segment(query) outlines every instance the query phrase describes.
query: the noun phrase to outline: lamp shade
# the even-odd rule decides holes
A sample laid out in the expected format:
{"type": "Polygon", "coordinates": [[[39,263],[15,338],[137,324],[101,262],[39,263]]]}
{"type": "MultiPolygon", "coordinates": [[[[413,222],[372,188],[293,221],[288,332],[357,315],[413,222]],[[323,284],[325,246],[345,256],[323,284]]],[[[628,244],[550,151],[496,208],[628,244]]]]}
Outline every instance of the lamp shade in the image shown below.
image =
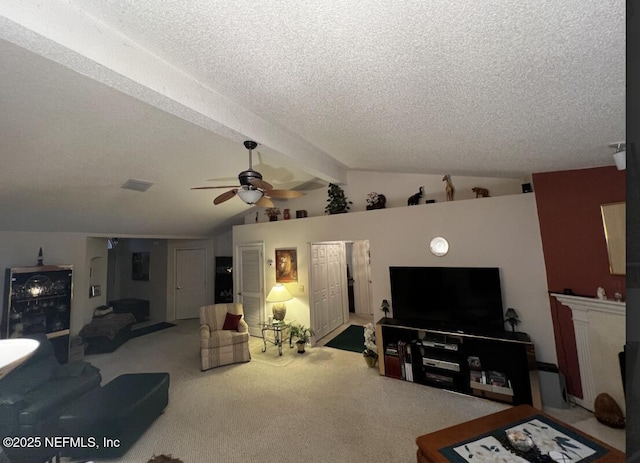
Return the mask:
{"type": "Polygon", "coordinates": [[[517,319],[518,317],[517,313],[516,313],[515,309],[511,308],[508,308],[505,314],[505,318],[508,320],[513,319],[517,319]]]}
{"type": "Polygon", "coordinates": [[[246,189],[242,188],[244,189],[239,189],[237,193],[240,198],[244,202],[248,204],[254,204],[262,198],[263,192],[259,190],[255,189],[246,189]]]}
{"type": "Polygon", "coordinates": [[[625,170],[626,168],[626,152],[627,151],[623,150],[617,152],[613,154],[614,161],[616,166],[618,170],[625,170]]]}
{"type": "Polygon", "coordinates": [[[286,287],[285,287],[280,283],[276,283],[267,296],[266,301],[272,303],[279,303],[288,301],[294,298],[292,296],[289,292],[286,287]]]}

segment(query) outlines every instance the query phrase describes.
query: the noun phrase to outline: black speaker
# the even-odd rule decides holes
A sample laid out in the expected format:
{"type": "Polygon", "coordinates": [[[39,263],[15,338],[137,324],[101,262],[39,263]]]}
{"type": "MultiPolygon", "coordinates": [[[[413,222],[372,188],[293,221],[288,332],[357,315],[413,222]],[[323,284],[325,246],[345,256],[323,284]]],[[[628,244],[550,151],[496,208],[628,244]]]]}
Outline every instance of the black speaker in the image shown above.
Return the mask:
{"type": "Polygon", "coordinates": [[[531,183],[525,183],[523,184],[522,185],[522,192],[525,193],[529,193],[533,192],[531,183]]]}

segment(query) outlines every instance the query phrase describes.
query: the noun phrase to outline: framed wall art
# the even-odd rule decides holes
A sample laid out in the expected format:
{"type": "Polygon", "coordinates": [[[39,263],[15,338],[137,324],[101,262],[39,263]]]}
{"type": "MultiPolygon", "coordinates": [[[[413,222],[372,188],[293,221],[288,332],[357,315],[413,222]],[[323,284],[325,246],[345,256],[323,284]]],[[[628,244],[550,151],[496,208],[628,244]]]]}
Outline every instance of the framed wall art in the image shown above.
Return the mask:
{"type": "Polygon", "coordinates": [[[150,252],[132,252],[132,280],[141,281],[149,281],[150,252]]]}
{"type": "Polygon", "coordinates": [[[601,205],[601,212],[608,252],[610,272],[613,275],[626,275],[626,202],[613,203],[601,205]]]}
{"type": "Polygon", "coordinates": [[[276,266],[276,283],[294,283],[298,281],[297,272],[297,248],[290,248],[288,249],[275,249],[276,260],[275,258],[276,266]]]}

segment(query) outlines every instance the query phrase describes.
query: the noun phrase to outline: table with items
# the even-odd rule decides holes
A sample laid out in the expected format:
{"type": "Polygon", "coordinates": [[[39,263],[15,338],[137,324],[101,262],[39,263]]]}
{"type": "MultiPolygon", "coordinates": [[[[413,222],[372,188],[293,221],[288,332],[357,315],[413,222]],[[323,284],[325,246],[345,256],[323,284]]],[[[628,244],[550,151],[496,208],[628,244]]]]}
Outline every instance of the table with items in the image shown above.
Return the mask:
{"type": "MultiPolygon", "coordinates": [[[[287,329],[291,328],[291,322],[283,320],[273,320],[271,321],[260,323],[264,346],[261,352],[266,352],[267,346],[267,341],[277,346],[278,348],[279,355],[282,356],[283,335],[287,329]],[[267,339],[266,334],[269,330],[273,332],[274,341],[267,339]]],[[[293,347],[291,335],[289,331],[289,348],[293,347]]]]}

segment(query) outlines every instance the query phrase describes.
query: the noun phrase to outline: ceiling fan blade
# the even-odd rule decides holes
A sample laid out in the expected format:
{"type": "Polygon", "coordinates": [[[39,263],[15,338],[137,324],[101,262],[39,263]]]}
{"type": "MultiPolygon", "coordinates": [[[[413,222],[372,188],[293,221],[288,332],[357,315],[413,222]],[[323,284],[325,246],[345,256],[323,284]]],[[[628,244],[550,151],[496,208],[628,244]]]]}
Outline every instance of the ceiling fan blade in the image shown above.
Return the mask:
{"type": "Polygon", "coordinates": [[[257,188],[268,191],[273,189],[273,186],[267,182],[263,180],[258,179],[254,179],[249,182],[251,185],[257,188]]]}
{"type": "Polygon", "coordinates": [[[213,204],[218,205],[236,196],[238,190],[237,189],[233,189],[223,193],[214,199],[213,204]]]}
{"type": "Polygon", "coordinates": [[[238,188],[238,185],[230,185],[232,186],[226,185],[228,186],[212,186],[196,187],[192,187],[191,190],[202,190],[211,189],[230,188],[238,188]]]}
{"type": "Polygon", "coordinates": [[[268,191],[268,196],[279,199],[291,199],[300,197],[306,194],[302,192],[294,190],[279,190],[276,189],[268,191]]]}
{"type": "Polygon", "coordinates": [[[274,207],[274,204],[270,199],[265,196],[264,196],[254,204],[260,207],[270,208],[274,207]]]}
{"type": "Polygon", "coordinates": [[[224,181],[226,182],[235,181],[237,180],[237,176],[233,177],[223,177],[206,179],[206,181],[224,181]]]}

